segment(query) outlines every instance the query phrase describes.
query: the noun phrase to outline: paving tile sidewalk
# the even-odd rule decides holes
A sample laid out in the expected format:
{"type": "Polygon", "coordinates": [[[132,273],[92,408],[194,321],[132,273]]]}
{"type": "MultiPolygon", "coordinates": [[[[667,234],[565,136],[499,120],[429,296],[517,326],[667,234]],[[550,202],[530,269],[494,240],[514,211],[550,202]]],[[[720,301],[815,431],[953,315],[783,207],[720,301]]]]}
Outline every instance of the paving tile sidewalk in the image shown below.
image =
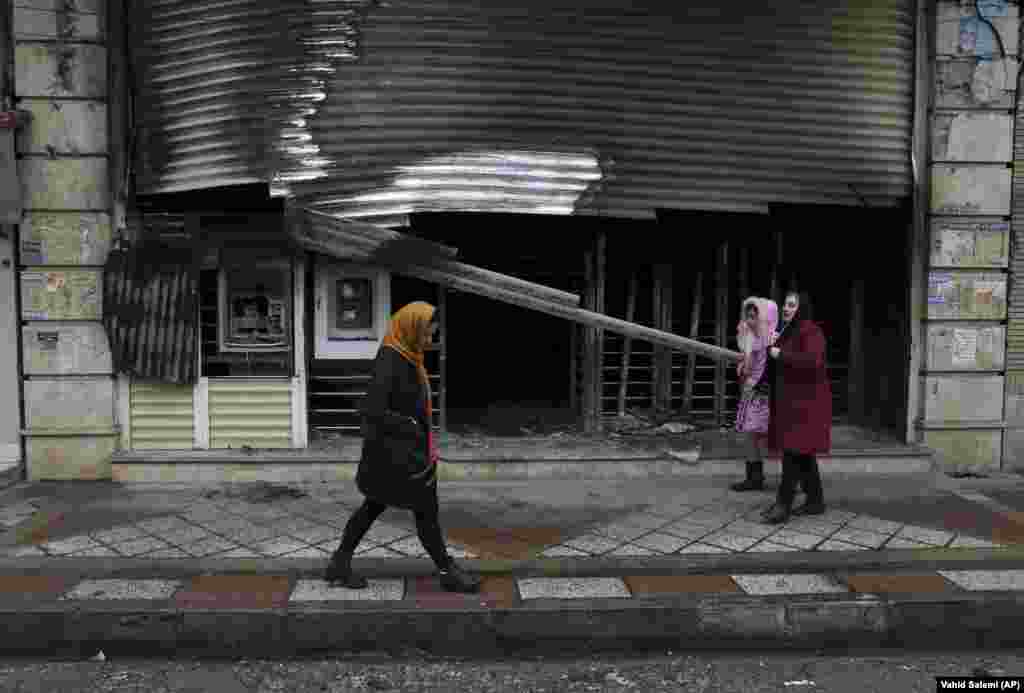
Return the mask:
{"type": "Polygon", "coordinates": [[[457,649],[514,642],[681,640],[693,645],[763,639],[783,643],[863,640],[881,644],[944,636],[1002,643],[1024,638],[1024,523],[1017,514],[977,491],[966,492],[940,479],[902,475],[898,479],[826,478],[829,512],[778,526],[760,525],[757,514],[771,501],[771,494],[737,494],[726,490],[729,479],[569,482],[441,483],[442,522],[453,554],[484,578],[480,595],[444,593],[416,536],[411,513],[389,509],[367,534],[354,563],[371,581],[367,591],[329,587],[318,577],[360,495],[348,484],[284,487],[261,485],[186,486],[95,484],[23,484],[0,493],[0,608],[8,625],[7,648],[60,647],[185,648],[253,653],[360,647],[368,643],[431,642],[457,649]]]}
{"type": "MultiPolygon", "coordinates": [[[[770,494],[736,494],[725,489],[725,481],[574,482],[442,484],[442,522],[452,554],[459,559],[522,560],[535,558],[682,557],[722,554],[783,554],[793,552],[865,552],[907,549],[984,548],[1024,544],[1024,527],[1019,521],[941,489],[922,495],[919,480],[903,479],[907,496],[879,498],[877,489],[847,482],[846,492],[836,487],[825,515],[794,519],[781,526],[760,525],[759,512],[771,502],[770,494]]],[[[346,521],[362,499],[350,484],[284,488],[256,485],[228,485],[211,488],[163,485],[100,485],[87,488],[71,485],[23,484],[0,495],[0,558],[51,559],[326,559],[337,544],[346,521]]],[[[387,559],[425,558],[409,512],[390,509],[375,523],[357,551],[360,558],[387,559]]]]}

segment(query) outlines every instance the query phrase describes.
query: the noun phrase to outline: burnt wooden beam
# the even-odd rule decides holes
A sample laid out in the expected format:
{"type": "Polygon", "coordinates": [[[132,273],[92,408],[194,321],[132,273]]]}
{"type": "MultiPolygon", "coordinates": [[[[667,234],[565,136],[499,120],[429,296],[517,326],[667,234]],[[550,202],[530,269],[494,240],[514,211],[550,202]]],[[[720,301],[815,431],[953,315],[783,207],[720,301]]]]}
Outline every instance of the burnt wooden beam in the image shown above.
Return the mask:
{"type": "MultiPolygon", "coordinates": [[[[743,359],[741,353],[608,316],[584,309],[549,300],[518,288],[522,282],[498,273],[488,273],[507,281],[484,281],[449,272],[439,268],[420,265],[391,266],[392,271],[443,285],[451,289],[479,295],[572,321],[588,327],[599,328],[681,351],[699,354],[710,359],[733,363],[737,363],[743,359]]],[[[303,244],[308,250],[336,256],[337,246],[319,243],[309,239],[304,239],[303,244]]],[[[345,258],[369,261],[371,255],[364,252],[361,256],[345,254],[345,258]]]]}
{"type": "Polygon", "coordinates": [[[366,224],[351,224],[346,220],[307,210],[305,219],[294,219],[288,225],[289,231],[302,243],[311,243],[330,250],[320,251],[339,257],[392,267],[419,266],[435,268],[446,273],[464,277],[470,280],[500,284],[542,299],[577,307],[581,299],[576,295],[481,268],[447,259],[458,252],[451,248],[366,224]]]}

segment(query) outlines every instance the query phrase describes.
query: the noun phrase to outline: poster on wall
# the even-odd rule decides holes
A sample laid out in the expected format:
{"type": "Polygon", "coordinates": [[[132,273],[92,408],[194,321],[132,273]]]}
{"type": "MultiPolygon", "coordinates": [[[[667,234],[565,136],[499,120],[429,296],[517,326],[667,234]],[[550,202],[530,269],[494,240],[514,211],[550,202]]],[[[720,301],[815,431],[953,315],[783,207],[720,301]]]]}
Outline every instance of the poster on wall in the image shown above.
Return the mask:
{"type": "Polygon", "coordinates": [[[22,274],[22,287],[23,317],[29,320],[80,319],[98,319],[100,311],[100,297],[98,275],[94,272],[58,272],[27,272],[22,274]]]}
{"type": "Polygon", "coordinates": [[[928,301],[929,305],[942,306],[954,303],[955,298],[954,293],[954,281],[951,273],[933,273],[929,275],[929,284],[928,301]]]}
{"type": "Polygon", "coordinates": [[[944,226],[935,229],[931,262],[935,265],[946,266],[960,265],[974,257],[976,252],[976,231],[972,228],[948,226],[944,226]]]}
{"type": "Polygon", "coordinates": [[[994,222],[992,223],[981,223],[977,226],[974,261],[978,264],[1005,267],[1008,263],[1010,230],[1008,222],[994,222]]]}

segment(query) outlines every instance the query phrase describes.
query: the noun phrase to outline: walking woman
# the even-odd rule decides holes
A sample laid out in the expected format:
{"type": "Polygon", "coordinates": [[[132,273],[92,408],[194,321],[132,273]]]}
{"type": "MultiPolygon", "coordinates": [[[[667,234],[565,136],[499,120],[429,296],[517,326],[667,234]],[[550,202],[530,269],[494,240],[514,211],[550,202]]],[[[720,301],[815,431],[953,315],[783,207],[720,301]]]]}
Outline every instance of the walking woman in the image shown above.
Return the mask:
{"type": "Polygon", "coordinates": [[[816,456],[828,452],[831,445],[832,398],[826,365],[826,341],[821,329],[812,319],[811,303],[807,294],[790,292],[786,296],[783,308],[783,323],[774,345],[768,349],[775,371],[773,399],[769,436],[775,448],[782,450],[782,477],[775,504],[764,515],[765,523],[776,524],[789,520],[797,482],[801,485],[806,495],[806,504],[792,511],[792,515],[817,515],[825,512],[822,484],[816,456]]]}
{"type": "Polygon", "coordinates": [[[439,314],[432,305],[416,301],[400,309],[391,319],[389,332],[377,354],[373,377],[362,409],[364,441],[356,478],[357,486],[366,498],[363,504],[349,519],[339,546],[331,558],[324,579],[354,589],[366,588],[367,580],[352,573],[351,560],[355,549],[374,521],[390,506],[414,510],[418,538],[438,568],[442,587],[448,591],[477,592],[480,581],[464,573],[448,554],[439,522],[436,470],[438,454],[431,430],[431,394],[423,355],[437,329],[439,314]]]}
{"type": "Polygon", "coordinates": [[[767,371],[768,353],[777,326],[778,308],[775,302],[767,299],[751,297],[745,300],[742,306],[743,319],[738,326],[738,341],[746,358],[738,365],[737,370],[741,386],[741,396],[737,411],[735,431],[750,434],[753,454],[752,460],[746,462],[746,477],[744,481],[730,485],[731,489],[738,492],[763,490],[765,481],[763,454],[769,429],[771,384],[770,375],[767,371]]]}

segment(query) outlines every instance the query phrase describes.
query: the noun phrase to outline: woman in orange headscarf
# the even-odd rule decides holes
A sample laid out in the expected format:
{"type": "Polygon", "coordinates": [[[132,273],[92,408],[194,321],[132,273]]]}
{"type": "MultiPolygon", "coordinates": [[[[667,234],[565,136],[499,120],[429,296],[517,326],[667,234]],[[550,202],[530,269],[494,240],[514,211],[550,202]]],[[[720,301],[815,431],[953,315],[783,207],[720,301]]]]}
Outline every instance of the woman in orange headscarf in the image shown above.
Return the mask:
{"type": "Polygon", "coordinates": [[[448,554],[439,522],[436,476],[437,450],[431,428],[431,395],[428,376],[424,364],[424,351],[430,344],[439,323],[436,308],[424,302],[413,302],[400,309],[391,319],[389,333],[384,339],[376,357],[373,378],[363,404],[363,448],[356,478],[357,485],[366,498],[363,504],[349,519],[340,544],[330,561],[325,576],[327,581],[355,589],[367,587],[367,581],[351,572],[351,558],[357,546],[372,524],[389,506],[414,510],[419,539],[437,566],[442,586],[449,591],[476,592],[480,581],[464,573],[448,554]]]}

